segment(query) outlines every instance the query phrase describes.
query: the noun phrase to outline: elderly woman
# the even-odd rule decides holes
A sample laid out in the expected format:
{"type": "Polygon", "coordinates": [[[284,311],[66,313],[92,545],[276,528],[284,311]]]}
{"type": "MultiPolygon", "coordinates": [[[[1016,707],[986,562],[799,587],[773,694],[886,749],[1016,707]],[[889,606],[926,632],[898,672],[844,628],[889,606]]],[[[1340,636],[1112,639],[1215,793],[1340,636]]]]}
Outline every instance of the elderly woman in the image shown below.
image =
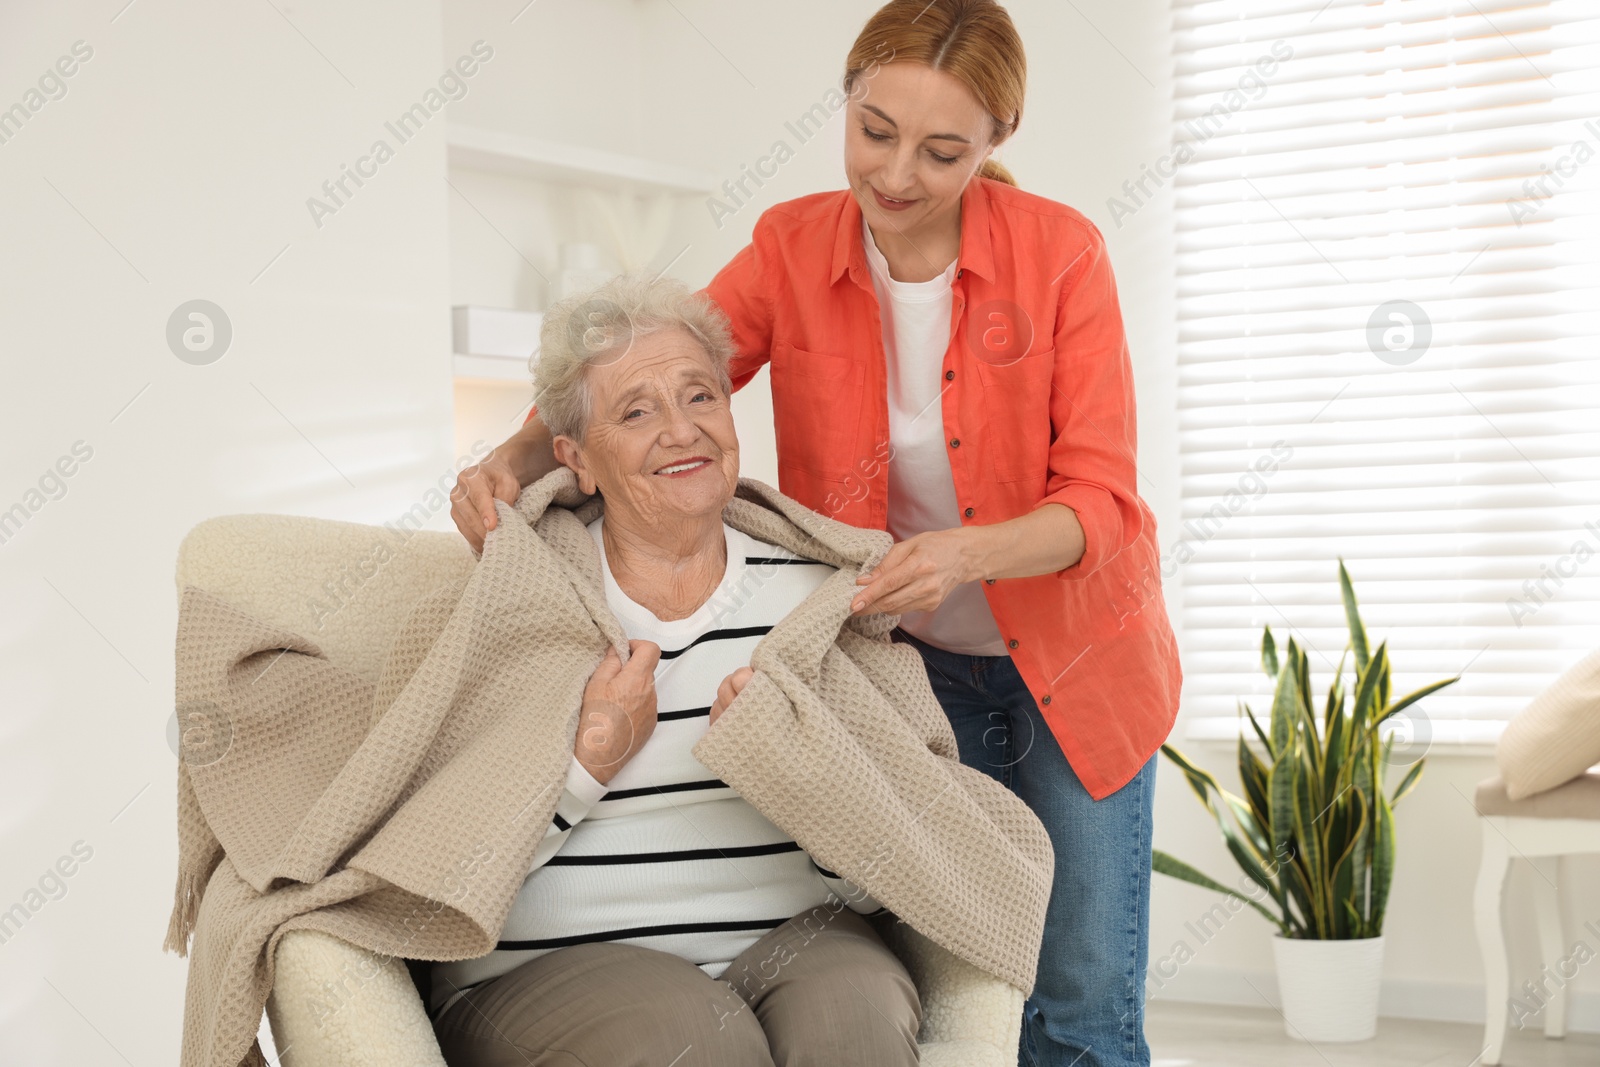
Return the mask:
{"type": "Polygon", "coordinates": [[[431,1013],[445,1057],[453,1065],[620,1065],[912,1064],[921,1014],[916,990],[900,962],[859,914],[883,910],[873,898],[828,871],[690,753],[748,681],[755,644],[837,570],[732,528],[722,516],[738,485],[739,449],[729,403],[730,328],[716,307],[675,281],[624,277],[547,312],[535,382],[542,416],[553,431],[556,453],[586,493],[604,498],[604,514],[587,525],[600,558],[607,606],[625,630],[632,652],[626,665],[611,650],[589,680],[565,791],[493,952],[481,958],[434,965],[431,1013]],[[821,937],[799,926],[807,915],[822,917],[821,937]]]}

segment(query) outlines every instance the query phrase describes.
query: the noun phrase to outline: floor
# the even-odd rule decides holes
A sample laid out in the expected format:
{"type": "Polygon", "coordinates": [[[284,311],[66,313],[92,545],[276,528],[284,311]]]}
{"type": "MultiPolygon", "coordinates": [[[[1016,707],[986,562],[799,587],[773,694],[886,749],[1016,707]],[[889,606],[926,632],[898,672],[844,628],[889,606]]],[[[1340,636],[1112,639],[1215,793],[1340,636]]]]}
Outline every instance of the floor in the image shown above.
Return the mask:
{"type": "MultiPolygon", "coordinates": [[[[1287,1037],[1281,1016],[1272,1010],[1154,1002],[1147,1007],[1146,1031],[1153,1053],[1153,1067],[1425,1067],[1479,1067],[1483,1043],[1481,1026],[1464,1024],[1380,1019],[1377,1038],[1366,1043],[1310,1045],[1287,1037]]],[[[1600,1035],[1575,1034],[1558,1041],[1545,1040],[1540,1032],[1510,1032],[1502,1059],[1506,1067],[1600,1067],[1600,1035]]]]}

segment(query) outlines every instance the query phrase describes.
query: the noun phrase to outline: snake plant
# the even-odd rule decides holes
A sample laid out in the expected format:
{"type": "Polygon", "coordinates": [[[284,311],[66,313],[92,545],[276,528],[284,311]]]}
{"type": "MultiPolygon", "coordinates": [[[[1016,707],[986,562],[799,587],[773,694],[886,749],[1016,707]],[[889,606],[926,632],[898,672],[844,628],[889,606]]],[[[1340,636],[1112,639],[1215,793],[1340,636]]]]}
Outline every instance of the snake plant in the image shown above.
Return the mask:
{"type": "Polygon", "coordinates": [[[1153,852],[1153,870],[1227,895],[1252,906],[1288,938],[1327,940],[1367,938],[1381,935],[1395,861],[1394,805],[1415,787],[1425,764],[1417,760],[1389,794],[1384,787],[1394,737],[1380,738],[1382,723],[1459,678],[1441,679],[1391,703],[1387,641],[1370,651],[1349,575],[1341,559],[1339,577],[1349,639],[1319,716],[1314,710],[1307,654],[1291,636],[1281,655],[1269,627],[1263,631],[1260,665],[1276,686],[1267,730],[1242,700],[1239,705],[1250,732],[1241,731],[1237,756],[1244,797],[1234,795],[1170,744],[1162,748],[1216,820],[1225,843],[1244,874],[1237,892],[1163,851],[1153,852]],[[1354,674],[1349,688],[1345,685],[1346,665],[1353,656],[1354,674]]]}

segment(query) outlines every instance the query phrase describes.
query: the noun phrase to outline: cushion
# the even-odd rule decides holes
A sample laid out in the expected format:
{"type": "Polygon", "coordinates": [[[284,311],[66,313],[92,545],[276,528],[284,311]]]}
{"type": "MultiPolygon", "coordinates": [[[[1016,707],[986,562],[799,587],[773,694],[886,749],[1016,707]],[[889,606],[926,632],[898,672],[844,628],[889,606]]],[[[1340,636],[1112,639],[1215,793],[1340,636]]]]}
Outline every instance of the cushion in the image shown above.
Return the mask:
{"type": "Polygon", "coordinates": [[[1496,759],[1508,796],[1518,801],[1554,788],[1585,773],[1588,768],[1600,762],[1600,649],[1577,662],[1511,720],[1497,746],[1496,759]]]}
{"type": "Polygon", "coordinates": [[[1600,772],[1589,772],[1547,791],[1541,792],[1527,799],[1514,799],[1509,796],[1504,780],[1497,778],[1488,779],[1478,785],[1475,796],[1475,805],[1482,816],[1511,816],[1545,819],[1577,819],[1600,820],[1600,772]]]}

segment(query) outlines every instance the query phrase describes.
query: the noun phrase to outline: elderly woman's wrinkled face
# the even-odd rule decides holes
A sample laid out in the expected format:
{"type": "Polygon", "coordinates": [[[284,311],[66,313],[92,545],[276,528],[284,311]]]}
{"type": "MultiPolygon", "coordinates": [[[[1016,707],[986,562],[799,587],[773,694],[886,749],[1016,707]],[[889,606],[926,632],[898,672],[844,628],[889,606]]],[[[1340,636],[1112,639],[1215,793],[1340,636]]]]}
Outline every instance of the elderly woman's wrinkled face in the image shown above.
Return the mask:
{"type": "Polygon", "coordinates": [[[582,443],[558,450],[558,457],[575,471],[584,492],[600,492],[607,502],[607,514],[647,523],[668,523],[690,517],[719,516],[736,489],[740,457],[730,405],[712,361],[698,340],[682,329],[672,328],[636,338],[622,358],[599,361],[584,371],[591,399],[589,420],[582,443]]]}

